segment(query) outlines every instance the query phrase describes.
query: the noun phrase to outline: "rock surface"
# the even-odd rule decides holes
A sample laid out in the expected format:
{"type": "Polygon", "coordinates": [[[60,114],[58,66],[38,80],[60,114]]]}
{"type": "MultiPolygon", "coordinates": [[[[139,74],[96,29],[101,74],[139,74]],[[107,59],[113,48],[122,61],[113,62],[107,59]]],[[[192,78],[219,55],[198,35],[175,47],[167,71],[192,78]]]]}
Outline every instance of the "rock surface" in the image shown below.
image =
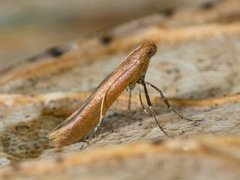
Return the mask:
{"type": "Polygon", "coordinates": [[[51,178],[64,179],[68,178],[129,179],[141,179],[152,178],[175,179],[235,179],[239,179],[240,157],[239,153],[240,145],[239,139],[240,129],[240,85],[239,63],[240,43],[240,1],[227,1],[215,5],[209,9],[198,8],[178,10],[169,16],[157,14],[115,28],[97,37],[90,37],[75,43],[49,50],[45,53],[23,61],[20,65],[0,70],[0,96],[1,164],[0,177],[12,179],[37,178],[51,178]],[[144,114],[139,103],[137,89],[132,98],[132,111],[127,111],[128,93],[123,93],[114,104],[105,117],[98,136],[89,138],[87,142],[80,142],[58,149],[51,147],[48,143],[47,134],[82,104],[92,91],[127,55],[133,49],[146,39],[155,41],[158,47],[158,52],[152,59],[145,79],[163,90],[170,102],[183,116],[202,121],[190,122],[179,118],[165,107],[157,93],[149,88],[151,98],[159,121],[172,138],[167,138],[158,128],[153,118],[144,114]]]}

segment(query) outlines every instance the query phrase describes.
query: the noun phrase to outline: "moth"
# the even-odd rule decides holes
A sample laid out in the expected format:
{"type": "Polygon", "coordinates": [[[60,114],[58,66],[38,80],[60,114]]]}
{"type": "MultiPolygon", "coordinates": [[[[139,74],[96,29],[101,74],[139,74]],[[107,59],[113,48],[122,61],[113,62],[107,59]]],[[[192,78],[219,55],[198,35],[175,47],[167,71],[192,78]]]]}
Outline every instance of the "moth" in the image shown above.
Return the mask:
{"type": "MultiPolygon", "coordinates": [[[[166,105],[176,113],[181,119],[186,119],[180,114],[170,105],[160,89],[150,83],[145,81],[145,76],[148,69],[149,64],[151,57],[157,52],[157,47],[155,43],[151,41],[144,41],[140,46],[130,53],[116,69],[102,81],[99,85],[86,101],[82,107],[77,110],[71,115],[61,124],[54,130],[49,134],[49,138],[50,142],[53,146],[58,147],[68,145],[84,138],[84,137],[89,131],[95,127],[96,131],[99,127],[103,117],[106,113],[109,108],[122,92],[127,88],[131,91],[137,83],[143,86],[145,96],[148,107],[148,113],[153,116],[158,126],[163,133],[168,136],[167,132],[164,130],[158,121],[152,108],[152,104],[148,93],[147,84],[159,92],[166,105]]],[[[141,95],[139,95],[141,104],[144,109],[142,101],[141,95]]]]}

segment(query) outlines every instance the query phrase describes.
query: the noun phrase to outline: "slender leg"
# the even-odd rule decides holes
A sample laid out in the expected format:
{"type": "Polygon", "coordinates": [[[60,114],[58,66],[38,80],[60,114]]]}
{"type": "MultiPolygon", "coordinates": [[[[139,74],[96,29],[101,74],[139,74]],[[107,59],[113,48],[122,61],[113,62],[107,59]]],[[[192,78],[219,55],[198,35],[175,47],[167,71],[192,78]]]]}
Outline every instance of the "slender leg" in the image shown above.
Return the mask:
{"type": "Polygon", "coordinates": [[[189,118],[187,118],[183,116],[175,110],[173,106],[172,107],[166,98],[161,90],[154,85],[150,83],[145,81],[146,84],[149,85],[157,91],[159,92],[161,97],[168,108],[173,111],[176,115],[182,119],[184,119],[188,121],[197,121],[189,118]]]}
{"type": "Polygon", "coordinates": [[[99,121],[94,130],[94,132],[97,132],[100,127],[101,124],[103,119],[103,108],[106,96],[107,92],[106,92],[103,97],[101,103],[100,112],[100,116],[99,121]]]}
{"type": "Polygon", "coordinates": [[[129,89],[129,94],[128,105],[128,109],[130,112],[131,108],[131,103],[132,91],[134,88],[136,84],[137,83],[130,83],[127,88],[128,91],[129,89]]]}
{"type": "Polygon", "coordinates": [[[129,90],[129,94],[128,105],[128,109],[130,112],[131,108],[131,100],[132,92],[131,94],[132,91],[130,87],[129,90]]]}
{"type": "Polygon", "coordinates": [[[146,85],[145,81],[144,80],[140,80],[140,81],[139,83],[143,85],[144,89],[144,91],[147,103],[151,114],[154,118],[154,119],[156,122],[160,130],[167,136],[169,136],[168,134],[162,127],[158,121],[156,117],[155,113],[152,108],[152,104],[150,100],[150,99],[146,85]]]}
{"type": "Polygon", "coordinates": [[[145,114],[150,115],[144,105],[142,100],[141,91],[141,87],[139,84],[139,97],[140,103],[143,109],[144,113],[147,113],[145,114]]]}

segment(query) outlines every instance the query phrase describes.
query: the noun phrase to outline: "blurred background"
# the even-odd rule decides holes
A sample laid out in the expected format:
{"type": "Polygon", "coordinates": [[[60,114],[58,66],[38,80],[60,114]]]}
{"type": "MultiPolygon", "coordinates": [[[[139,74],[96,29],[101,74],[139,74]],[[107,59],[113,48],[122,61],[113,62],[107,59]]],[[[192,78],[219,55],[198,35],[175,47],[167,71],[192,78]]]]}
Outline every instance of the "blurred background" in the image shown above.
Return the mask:
{"type": "Polygon", "coordinates": [[[119,1],[103,0],[70,0],[66,1],[60,0],[48,0],[34,1],[24,0],[20,1],[14,0],[0,1],[0,69],[2,69],[41,52],[53,46],[65,44],[83,37],[84,35],[109,29],[117,25],[139,18],[152,14],[160,13],[177,8],[185,8],[191,6],[198,6],[204,3],[209,3],[216,2],[221,0],[167,0],[123,0],[119,1]]]}

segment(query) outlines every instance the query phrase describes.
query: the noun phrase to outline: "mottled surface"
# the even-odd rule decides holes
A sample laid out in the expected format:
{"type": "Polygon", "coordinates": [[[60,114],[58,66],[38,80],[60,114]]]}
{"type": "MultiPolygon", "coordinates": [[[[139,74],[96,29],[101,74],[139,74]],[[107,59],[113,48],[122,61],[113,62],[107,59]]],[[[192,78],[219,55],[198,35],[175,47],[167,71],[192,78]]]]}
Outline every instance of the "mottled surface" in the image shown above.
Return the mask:
{"type": "Polygon", "coordinates": [[[50,178],[49,174],[58,179],[74,178],[78,177],[110,179],[114,178],[125,179],[162,177],[164,179],[190,179],[194,176],[198,179],[237,179],[239,175],[239,158],[240,108],[239,81],[240,25],[237,19],[240,7],[233,0],[228,3],[203,10],[197,8],[178,12],[171,16],[156,15],[119,27],[107,32],[99,37],[89,37],[84,41],[80,41],[48,50],[46,54],[41,54],[25,61],[20,65],[6,69],[0,70],[0,138],[1,142],[0,151],[0,166],[4,168],[0,172],[0,178],[24,178],[29,177],[50,178]],[[169,97],[174,97],[170,101],[180,113],[187,117],[198,121],[190,122],[180,118],[164,106],[156,92],[149,88],[150,94],[158,120],[172,138],[166,137],[158,128],[153,118],[145,114],[139,105],[138,90],[134,91],[132,107],[131,111],[127,111],[128,93],[124,92],[105,116],[98,135],[94,136],[91,131],[86,138],[88,140],[80,142],[58,149],[51,147],[48,143],[47,134],[83,103],[90,93],[85,90],[92,90],[135,48],[145,39],[152,39],[158,46],[158,52],[152,59],[147,73],[146,80],[151,82],[161,89],[169,97]],[[141,141],[160,141],[160,145],[154,145],[141,141]],[[187,19],[183,22],[184,13],[190,13],[187,19]],[[224,9],[223,5],[233,10],[224,9]],[[111,147],[118,144],[122,145],[119,147],[111,147]],[[231,20],[228,24],[224,19],[231,20]],[[134,145],[126,145],[130,143],[137,143],[134,145]],[[206,17],[212,16],[210,20],[206,17]]]}
{"type": "Polygon", "coordinates": [[[141,143],[130,145],[122,145],[115,147],[99,148],[98,151],[94,150],[71,153],[62,156],[56,155],[52,158],[35,161],[26,162],[16,167],[1,170],[0,177],[7,179],[15,178],[22,179],[26,178],[53,179],[51,178],[64,179],[68,178],[75,179],[79,179],[80,175],[82,179],[154,179],[158,178],[165,179],[223,179],[227,179],[234,180],[239,178],[239,162],[240,158],[239,149],[239,138],[235,138],[230,136],[226,137],[221,136],[217,137],[211,137],[198,137],[181,140],[177,139],[169,141],[151,143],[141,143]]]}

